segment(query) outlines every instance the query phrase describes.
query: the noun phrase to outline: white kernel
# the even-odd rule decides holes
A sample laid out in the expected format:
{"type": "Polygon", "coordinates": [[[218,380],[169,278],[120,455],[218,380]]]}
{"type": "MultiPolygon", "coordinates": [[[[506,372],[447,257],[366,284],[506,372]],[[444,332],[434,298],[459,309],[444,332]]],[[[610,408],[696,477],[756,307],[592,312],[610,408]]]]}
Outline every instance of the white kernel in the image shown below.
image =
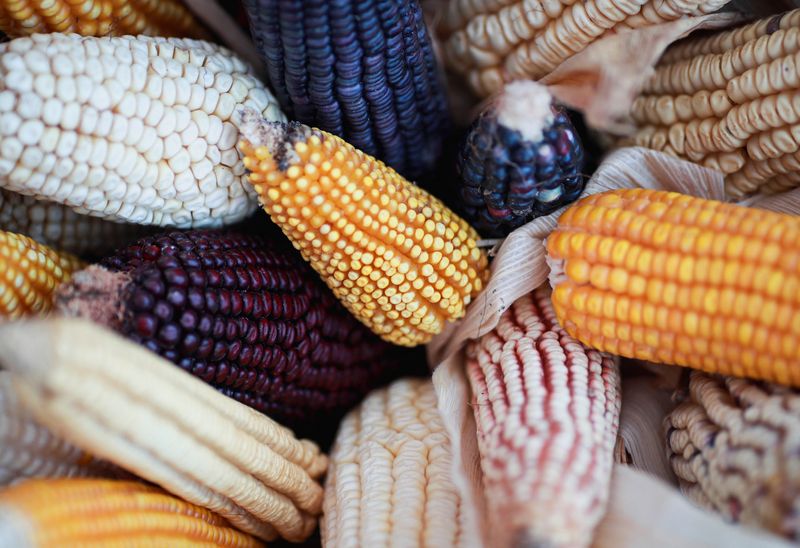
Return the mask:
{"type": "Polygon", "coordinates": [[[51,65],[53,73],[59,76],[74,76],[74,68],[72,59],[68,55],[61,53],[57,53],[52,59],[51,65]]]}
{"type": "Polygon", "coordinates": [[[155,99],[150,102],[150,108],[147,114],[144,119],[144,122],[146,125],[154,127],[158,125],[164,115],[165,109],[164,105],[159,100],[155,99]]]}
{"type": "MultiPolygon", "coordinates": [[[[147,170],[147,162],[143,156],[137,156],[135,161],[133,170],[125,179],[126,185],[138,185],[145,175],[147,170]]],[[[124,194],[119,196],[119,200],[123,198],[124,194]]]]}
{"type": "Polygon", "coordinates": [[[228,194],[225,188],[219,188],[211,192],[205,194],[205,203],[206,207],[213,209],[220,208],[224,206],[228,199],[228,194]]]}
{"type": "Polygon", "coordinates": [[[73,160],[77,163],[88,163],[92,150],[92,138],[83,135],[79,135],[77,141],[76,146],[72,154],[73,160]]]}
{"type": "MultiPolygon", "coordinates": [[[[237,77],[233,82],[231,87],[228,93],[232,96],[237,103],[242,103],[248,95],[249,88],[237,77]]],[[[262,107],[257,110],[261,110],[262,107]]],[[[266,97],[266,94],[263,95],[266,97]]]]}
{"type": "Polygon", "coordinates": [[[228,149],[221,153],[218,163],[225,166],[233,168],[241,159],[238,150],[234,147],[229,149],[228,149]]]}
{"type": "Polygon", "coordinates": [[[84,75],[79,75],[75,78],[76,92],[76,98],[78,102],[83,104],[88,102],[92,93],[96,86],[94,82],[88,77],[84,75]]]}
{"type": "Polygon", "coordinates": [[[133,118],[128,120],[127,124],[128,126],[126,135],[124,139],[123,143],[130,146],[134,146],[138,141],[140,136],[144,129],[144,125],[140,118],[133,118]]]}
{"type": "Polygon", "coordinates": [[[89,135],[93,133],[99,117],[98,111],[91,107],[87,107],[82,110],[80,118],[79,131],[81,133],[89,135]]]}
{"type": "Polygon", "coordinates": [[[83,185],[76,185],[71,192],[66,198],[66,203],[84,203],[89,191],[89,188],[83,185]]]}
{"type": "Polygon", "coordinates": [[[65,104],[62,112],[60,124],[61,128],[67,130],[73,130],[77,128],[80,121],[81,109],[79,103],[71,102],[65,104]]]}
{"type": "Polygon", "coordinates": [[[183,147],[180,138],[177,134],[172,134],[167,136],[164,140],[163,159],[169,159],[179,152],[183,147]]]}
{"type": "Polygon", "coordinates": [[[194,175],[196,179],[201,179],[211,173],[213,169],[213,165],[207,159],[203,158],[202,160],[191,165],[191,170],[194,175]]]}
{"type": "Polygon", "coordinates": [[[12,111],[15,107],[16,101],[16,95],[10,91],[6,90],[4,91],[0,91],[0,113],[8,112],[12,111]]]}
{"type": "Polygon", "coordinates": [[[0,155],[3,159],[8,160],[17,161],[23,153],[24,148],[22,143],[17,139],[13,137],[8,137],[0,141],[0,155]]]}
{"type": "Polygon", "coordinates": [[[133,57],[130,49],[124,46],[117,46],[114,50],[114,57],[118,60],[120,65],[131,65],[133,62],[133,57]]]}
{"type": "Polygon", "coordinates": [[[225,188],[231,187],[236,181],[236,177],[234,176],[232,171],[228,168],[223,166],[215,166],[214,171],[219,186],[225,188]]]}
{"type": "Polygon", "coordinates": [[[67,158],[58,158],[55,164],[53,174],[54,175],[60,178],[66,178],[72,171],[74,167],[74,162],[70,158],[66,157],[67,158]]]}
{"type": "Polygon", "coordinates": [[[15,164],[10,161],[4,159],[0,156],[0,176],[7,176],[11,173],[14,168],[15,164]]]}
{"type": "Polygon", "coordinates": [[[18,138],[23,144],[30,145],[36,144],[40,139],[45,128],[41,120],[36,119],[34,120],[26,120],[21,125],[18,132],[18,138]]]}
{"type": "Polygon", "coordinates": [[[42,158],[37,169],[42,173],[49,173],[53,170],[58,159],[55,154],[51,153],[45,153],[42,158]]]}
{"type": "Polygon", "coordinates": [[[209,128],[206,137],[207,142],[210,144],[218,145],[223,130],[223,126],[222,122],[218,117],[214,116],[209,116],[209,128]]]}
{"type": "Polygon", "coordinates": [[[202,139],[196,139],[191,142],[187,148],[190,158],[192,162],[196,162],[204,158],[208,147],[206,141],[202,139]]]}
{"type": "MultiPolygon", "coordinates": [[[[118,105],[126,91],[121,84],[113,80],[110,80],[105,83],[105,90],[107,93],[109,100],[109,105],[107,108],[118,105]]],[[[98,109],[96,100],[92,104],[98,109]]]]}
{"type": "Polygon", "coordinates": [[[166,61],[167,74],[167,78],[173,80],[177,80],[182,77],[183,69],[183,65],[178,61],[174,59],[171,59],[166,61]]]}
{"type": "Polygon", "coordinates": [[[136,96],[130,92],[126,92],[123,96],[120,101],[116,107],[116,111],[121,115],[129,118],[134,116],[136,112],[136,104],[137,106],[136,96]]]}
{"type": "Polygon", "coordinates": [[[114,115],[111,110],[107,110],[100,113],[98,121],[94,131],[95,136],[104,138],[108,136],[110,133],[113,121],[114,115]]]}
{"type": "Polygon", "coordinates": [[[3,82],[6,88],[20,93],[32,90],[33,88],[33,75],[26,71],[11,71],[5,75],[3,82]]]}
{"type": "Polygon", "coordinates": [[[239,137],[239,133],[237,128],[229,122],[224,122],[222,132],[218,144],[221,151],[227,150],[233,148],[236,144],[239,137]]]}
{"type": "Polygon", "coordinates": [[[124,90],[128,91],[132,91],[132,67],[128,65],[119,64],[116,68],[113,78],[124,90]]]}
{"type": "Polygon", "coordinates": [[[56,95],[62,102],[66,103],[74,101],[77,97],[77,92],[75,80],[70,77],[59,77],[56,84],[56,95]]]}
{"type": "Polygon", "coordinates": [[[47,74],[52,72],[49,60],[47,56],[39,50],[33,48],[24,54],[24,60],[28,69],[35,74],[47,74]]]}
{"type": "Polygon", "coordinates": [[[205,94],[202,105],[202,110],[208,114],[212,114],[215,110],[220,97],[219,91],[218,93],[214,88],[210,88],[205,90],[205,94]]]}
{"type": "Polygon", "coordinates": [[[6,53],[0,57],[0,62],[7,72],[16,71],[27,71],[27,68],[22,56],[16,53],[6,53]]]}
{"type": "Polygon", "coordinates": [[[207,195],[215,191],[218,187],[215,174],[212,172],[208,174],[199,181],[198,187],[203,194],[207,195]]]}
{"type": "Polygon", "coordinates": [[[222,119],[226,120],[230,118],[236,106],[236,102],[231,95],[227,93],[223,93],[220,97],[215,110],[214,113],[222,119]]]}
{"type": "Polygon", "coordinates": [[[197,84],[193,84],[191,87],[191,93],[189,101],[187,106],[190,110],[194,111],[201,108],[203,104],[206,92],[206,91],[201,85],[197,84]]]}
{"type": "Polygon", "coordinates": [[[132,148],[126,148],[124,154],[120,163],[116,170],[117,175],[123,178],[127,177],[133,171],[136,160],[139,156],[136,150],[132,148]]]}
{"type": "Polygon", "coordinates": [[[37,118],[41,116],[42,102],[40,97],[34,93],[29,92],[27,93],[23,93],[20,97],[17,106],[17,113],[23,118],[37,118]]]}
{"type": "Polygon", "coordinates": [[[147,115],[151,107],[151,99],[146,94],[142,93],[137,93],[135,97],[136,97],[136,110],[135,117],[142,119],[147,115]]]}
{"type": "Polygon", "coordinates": [[[172,109],[167,108],[165,111],[163,116],[156,129],[159,136],[163,138],[175,132],[176,126],[176,116],[172,109]]]}
{"type": "Polygon", "coordinates": [[[108,148],[105,160],[104,161],[104,166],[109,170],[113,170],[117,168],[122,160],[125,150],[125,146],[118,142],[110,142],[108,148]]]}
{"type": "Polygon", "coordinates": [[[208,90],[212,88],[216,71],[209,70],[208,66],[200,68],[200,75],[199,84],[208,90]]]}
{"type": "Polygon", "coordinates": [[[158,178],[154,186],[158,190],[161,197],[167,199],[174,197],[174,185],[175,175],[166,162],[161,162],[159,166],[158,178]]]}
{"type": "Polygon", "coordinates": [[[115,74],[118,63],[112,54],[103,54],[99,59],[99,63],[102,68],[101,77],[101,81],[105,80],[109,80],[113,78],[115,74]]]}
{"type": "Polygon", "coordinates": [[[149,97],[153,99],[157,99],[160,97],[162,89],[162,77],[152,73],[148,75],[147,83],[144,91],[149,97]]]}
{"type": "Polygon", "coordinates": [[[147,161],[155,163],[159,161],[163,158],[164,148],[164,142],[161,138],[157,138],[154,142],[152,146],[144,152],[144,157],[147,161]]]}
{"type": "Polygon", "coordinates": [[[109,92],[104,86],[100,85],[101,86],[95,86],[91,91],[88,101],[91,106],[98,110],[105,110],[111,107],[111,98],[109,92]]]}
{"type": "Polygon", "coordinates": [[[157,75],[162,78],[167,75],[167,69],[165,60],[159,57],[152,57],[150,60],[150,66],[149,66],[151,73],[155,73],[157,75]]]}
{"type": "Polygon", "coordinates": [[[220,164],[221,160],[221,153],[216,145],[209,145],[206,152],[206,156],[212,163],[212,164],[216,165],[220,164]]]}
{"type": "Polygon", "coordinates": [[[176,116],[175,131],[180,132],[184,131],[190,124],[192,122],[191,111],[183,105],[176,105],[172,109],[176,116]]]}
{"type": "MultiPolygon", "coordinates": [[[[108,135],[108,139],[113,142],[125,142],[129,135],[129,122],[126,117],[119,115],[114,115],[111,129],[108,135]]],[[[131,126],[136,121],[139,119],[131,119],[131,126]]],[[[140,120],[138,124],[142,124],[140,120]]]]}
{"type": "Polygon", "coordinates": [[[231,88],[233,83],[233,77],[229,74],[224,72],[220,72],[215,75],[214,84],[214,88],[221,94],[228,92],[231,88]]]}
{"type": "Polygon", "coordinates": [[[199,79],[199,67],[189,64],[184,64],[183,69],[183,78],[190,84],[196,84],[199,79]]]}
{"type": "Polygon", "coordinates": [[[198,135],[201,137],[206,137],[209,131],[210,123],[209,117],[204,111],[195,110],[192,114],[192,118],[197,128],[198,135]]]}
{"type": "Polygon", "coordinates": [[[168,162],[172,170],[176,173],[180,173],[189,169],[190,163],[190,158],[188,153],[185,149],[181,149],[176,155],[171,158],[168,162]]]}
{"type": "Polygon", "coordinates": [[[108,149],[108,140],[95,138],[93,141],[92,151],[88,163],[92,167],[100,167],[104,165],[104,163],[108,149]]]}
{"type": "Polygon", "coordinates": [[[56,127],[49,127],[45,129],[39,142],[39,147],[46,152],[54,152],[56,149],[60,138],[61,132],[60,128],[56,127]]]}
{"type": "Polygon", "coordinates": [[[23,120],[14,112],[8,112],[0,115],[0,134],[5,135],[14,135],[18,130],[23,120]]]}
{"type": "MultiPolygon", "coordinates": [[[[109,178],[107,172],[102,168],[88,168],[85,179],[87,186],[98,188],[113,188],[114,178],[109,178]]],[[[120,181],[116,180],[116,184],[124,184],[120,181]]],[[[77,164],[81,166],[86,164],[77,164]]]]}
{"type": "Polygon", "coordinates": [[[190,83],[186,78],[180,78],[175,81],[176,89],[176,102],[183,105],[188,103],[191,96],[191,91],[192,89],[190,83]]]}
{"type": "Polygon", "coordinates": [[[71,173],[64,179],[68,181],[72,182],[76,184],[84,184],[89,185],[88,175],[89,173],[89,169],[87,165],[83,164],[75,164],[73,169],[71,173]]]}
{"type": "Polygon", "coordinates": [[[149,188],[153,187],[156,183],[158,179],[159,175],[158,163],[153,163],[151,162],[146,164],[146,172],[143,179],[140,182],[138,186],[142,188],[149,188]]]}
{"type": "Polygon", "coordinates": [[[142,153],[146,152],[154,143],[156,139],[158,139],[156,131],[153,127],[145,126],[138,140],[135,145],[136,150],[142,153]]]}
{"type": "Polygon", "coordinates": [[[34,83],[34,91],[45,99],[50,98],[55,96],[56,88],[56,78],[51,74],[41,74],[36,76],[34,83]]]}
{"type": "Polygon", "coordinates": [[[147,76],[148,74],[146,65],[141,64],[134,64],[131,68],[131,79],[130,90],[136,92],[143,92],[147,83],[147,76]]]}
{"type": "MultiPolygon", "coordinates": [[[[46,195],[54,197],[61,191],[62,187],[65,187],[71,190],[73,187],[73,183],[66,181],[60,179],[52,176],[46,177],[40,174],[36,174],[41,176],[40,180],[34,184],[41,187],[40,188],[39,192],[46,195]]],[[[65,195],[69,195],[68,191],[65,195]]]]}
{"type": "Polygon", "coordinates": [[[162,83],[162,89],[160,99],[165,105],[169,107],[175,104],[177,92],[176,86],[174,80],[170,78],[165,78],[162,83]]]}

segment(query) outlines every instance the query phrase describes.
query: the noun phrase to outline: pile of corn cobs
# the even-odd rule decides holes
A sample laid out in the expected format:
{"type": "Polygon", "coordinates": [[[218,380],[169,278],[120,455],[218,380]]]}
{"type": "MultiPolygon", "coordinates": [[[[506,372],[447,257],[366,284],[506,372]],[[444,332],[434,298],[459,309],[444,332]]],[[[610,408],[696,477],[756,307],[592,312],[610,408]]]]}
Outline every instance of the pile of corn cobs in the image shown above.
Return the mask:
{"type": "MultiPolygon", "coordinates": [[[[620,421],[622,358],[693,368],[677,385],[675,409],[665,418],[662,439],[681,488],[692,500],[725,516],[797,541],[800,469],[797,465],[800,368],[800,217],[659,191],[629,188],[585,196],[588,134],[538,80],[610,35],[639,31],[723,9],[725,0],[554,1],[458,0],[421,6],[416,0],[246,0],[242,2],[0,0],[0,182],[0,542],[3,546],[198,543],[249,547],[280,538],[302,543],[319,527],[325,546],[481,546],[590,546],[608,505],[620,421]],[[504,307],[497,326],[472,336],[459,353],[474,421],[487,517],[471,513],[446,422],[421,347],[454,329],[491,278],[491,249],[525,224],[546,215],[555,221],[545,246],[551,281],[504,307]],[[467,88],[485,101],[469,126],[460,128],[451,110],[467,88]],[[253,66],[222,44],[223,38],[248,32],[262,65],[253,66]]],[[[784,193],[800,186],[800,10],[685,39],[667,49],[629,112],[636,131],[614,143],[649,147],[722,172],[731,202],[758,193],[784,193]]]]}

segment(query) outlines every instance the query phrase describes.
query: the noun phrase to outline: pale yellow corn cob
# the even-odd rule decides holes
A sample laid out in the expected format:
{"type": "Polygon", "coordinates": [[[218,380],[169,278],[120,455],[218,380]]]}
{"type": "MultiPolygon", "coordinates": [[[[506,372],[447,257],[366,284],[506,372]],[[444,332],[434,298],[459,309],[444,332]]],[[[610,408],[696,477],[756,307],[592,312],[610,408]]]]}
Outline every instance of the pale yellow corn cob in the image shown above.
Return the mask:
{"type": "Polygon", "coordinates": [[[79,255],[102,255],[151,232],[153,229],[140,225],[113,222],[86,215],[78,214],[71,209],[58,203],[40,200],[13,192],[0,189],[0,229],[27,235],[36,241],[63,251],[79,255]]]}
{"type": "Polygon", "coordinates": [[[465,534],[465,516],[458,491],[452,481],[451,447],[438,412],[434,389],[430,381],[405,379],[373,393],[355,410],[350,413],[341,424],[331,455],[331,463],[325,485],[325,499],[320,527],[323,545],[330,548],[363,547],[376,548],[410,546],[425,548],[478,546],[480,540],[465,534]]]}
{"type": "Polygon", "coordinates": [[[685,493],[701,505],[718,511],[728,519],[767,529],[796,541],[800,540],[800,524],[797,517],[800,512],[800,460],[796,457],[800,452],[800,394],[795,390],[771,384],[692,372],[689,383],[689,397],[666,418],[668,454],[672,466],[685,493]]]}
{"type": "Polygon", "coordinates": [[[723,172],[726,176],[726,192],[735,199],[756,192],[780,192],[800,185],[795,175],[800,144],[800,9],[783,15],[763,20],[733,31],[724,31],[706,38],[688,39],[667,52],[632,107],[631,116],[639,127],[636,135],[621,142],[660,150],[723,172]]]}
{"type": "Polygon", "coordinates": [[[244,186],[244,167],[235,145],[240,135],[234,112],[246,105],[274,121],[284,119],[272,95],[251,73],[248,66],[228,50],[204,41],[141,37],[88,38],[72,34],[39,34],[0,44],[0,187],[67,206],[76,211],[112,220],[183,228],[216,226],[241,220],[257,208],[254,191],[244,186]]]}
{"type": "Polygon", "coordinates": [[[0,0],[0,30],[12,38],[35,33],[60,32],[74,32],[85,36],[134,35],[140,34],[164,36],[199,37],[205,34],[187,8],[178,0],[0,0]]]}
{"type": "Polygon", "coordinates": [[[203,508],[184,501],[157,488],[134,482],[97,479],[40,479],[27,481],[11,488],[0,491],[0,545],[19,548],[28,547],[143,547],[147,546],[216,547],[255,547],[263,545],[252,537],[233,528],[227,521],[203,508]]]}
{"type": "Polygon", "coordinates": [[[617,361],[610,356],[585,348],[558,325],[550,299],[552,291],[545,286],[519,299],[503,314],[497,327],[467,347],[467,373],[473,392],[472,406],[478,428],[478,440],[492,546],[590,546],[595,526],[604,515],[608,497],[620,409],[620,379],[617,361]]]}
{"type": "Polygon", "coordinates": [[[35,418],[67,441],[159,485],[193,503],[210,508],[244,531],[269,541],[280,535],[291,541],[301,541],[312,533],[322,504],[322,488],[316,481],[325,471],[327,459],[312,442],[297,440],[290,431],[263,415],[227,397],[153,353],[101,327],[80,319],[58,319],[10,323],[0,327],[0,364],[11,372],[14,387],[22,402],[35,418]]]}
{"type": "Polygon", "coordinates": [[[450,3],[438,25],[440,37],[444,40],[444,56],[448,66],[466,77],[474,92],[482,96],[488,96],[500,90],[504,83],[518,79],[540,79],[566,60],[608,32],[623,27],[634,28],[712,12],[726,4],[729,0],[589,0],[577,2],[573,0],[522,0],[518,1],[494,0],[477,1],[463,0],[450,3]]]}

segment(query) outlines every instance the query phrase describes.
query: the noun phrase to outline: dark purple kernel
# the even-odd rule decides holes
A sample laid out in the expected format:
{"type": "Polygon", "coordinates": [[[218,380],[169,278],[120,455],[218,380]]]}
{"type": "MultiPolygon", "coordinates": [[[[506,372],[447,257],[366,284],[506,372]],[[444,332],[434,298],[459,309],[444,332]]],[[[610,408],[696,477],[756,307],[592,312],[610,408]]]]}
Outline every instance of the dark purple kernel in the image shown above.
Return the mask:
{"type": "Polygon", "coordinates": [[[167,291],[167,301],[175,307],[179,309],[183,308],[185,306],[187,299],[186,291],[180,287],[170,287],[167,291]]]}
{"type": "Polygon", "coordinates": [[[189,281],[187,273],[182,268],[176,267],[165,269],[164,274],[164,278],[167,284],[180,287],[187,287],[189,281]]]}
{"type": "Polygon", "coordinates": [[[155,300],[151,293],[142,289],[136,289],[133,293],[130,302],[132,309],[139,311],[150,311],[155,304],[155,300]]]}
{"type": "Polygon", "coordinates": [[[170,323],[161,327],[158,334],[159,341],[167,347],[172,348],[180,342],[181,335],[181,331],[178,325],[170,323]]]}
{"type": "Polygon", "coordinates": [[[155,316],[161,320],[166,322],[172,320],[174,311],[173,307],[168,303],[164,301],[160,301],[156,303],[153,309],[155,316]]]}
{"type": "Polygon", "coordinates": [[[135,319],[135,326],[136,332],[140,337],[147,338],[151,338],[155,336],[158,326],[158,322],[156,318],[149,314],[138,314],[135,319]]]}

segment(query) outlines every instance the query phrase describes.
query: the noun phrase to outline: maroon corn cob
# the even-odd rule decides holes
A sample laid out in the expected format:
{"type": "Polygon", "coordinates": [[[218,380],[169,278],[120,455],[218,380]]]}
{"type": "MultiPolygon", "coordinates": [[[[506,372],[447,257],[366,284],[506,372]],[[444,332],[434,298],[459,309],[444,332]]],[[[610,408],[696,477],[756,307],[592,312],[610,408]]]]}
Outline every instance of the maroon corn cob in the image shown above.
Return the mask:
{"type": "Polygon", "coordinates": [[[301,431],[308,432],[306,420],[337,417],[360,400],[372,388],[396,374],[400,368],[392,346],[380,340],[346,311],[315,273],[288,244],[233,232],[194,231],[175,232],[143,239],[79,273],[69,285],[63,287],[57,298],[59,308],[71,314],[91,317],[166,358],[219,389],[223,393],[301,431]]]}

